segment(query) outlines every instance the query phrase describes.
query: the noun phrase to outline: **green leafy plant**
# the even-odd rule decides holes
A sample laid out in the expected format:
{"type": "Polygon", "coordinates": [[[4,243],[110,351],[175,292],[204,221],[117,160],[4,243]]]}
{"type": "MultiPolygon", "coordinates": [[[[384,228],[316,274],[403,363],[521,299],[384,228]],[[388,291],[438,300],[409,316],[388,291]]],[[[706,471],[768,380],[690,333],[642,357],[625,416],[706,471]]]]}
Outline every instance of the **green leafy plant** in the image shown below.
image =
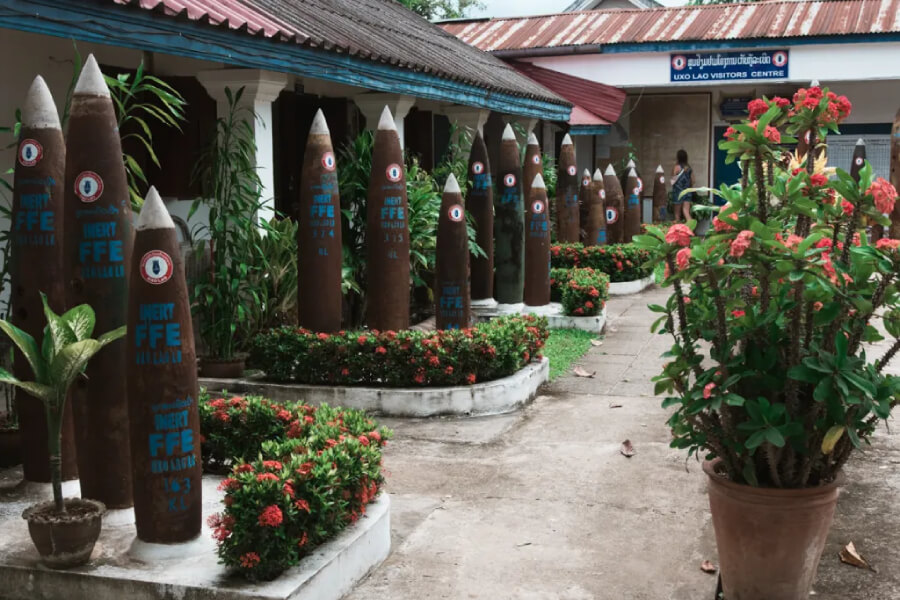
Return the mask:
{"type": "Polygon", "coordinates": [[[239,346],[243,349],[247,342],[260,332],[282,325],[296,325],[298,316],[297,311],[298,272],[297,259],[297,224],[293,219],[274,217],[268,223],[265,235],[256,227],[250,232],[255,241],[251,245],[254,254],[245,258],[257,267],[248,272],[249,286],[257,290],[262,302],[256,305],[247,306],[248,317],[244,325],[238,333],[240,339],[239,346]]]}
{"type": "Polygon", "coordinates": [[[62,494],[61,475],[61,427],[67,392],[72,382],[83,373],[90,359],[106,345],[124,336],[126,331],[124,326],[103,334],[96,339],[92,338],[95,322],[95,313],[88,304],[79,305],[59,316],[48,306],[46,296],[41,294],[47,322],[40,347],[32,336],[5,320],[0,320],[0,327],[22,353],[32,370],[34,377],[33,381],[23,381],[0,368],[0,382],[16,386],[42,402],[45,408],[48,426],[48,445],[53,496],[56,510],[60,514],[66,511],[62,494]]]}
{"type": "Polygon", "coordinates": [[[413,330],[376,332],[342,332],[332,335],[287,327],[279,328],[257,336],[251,348],[249,364],[265,371],[268,380],[309,384],[336,385],[375,385],[385,387],[406,387],[446,385],[470,385],[480,381],[489,381],[513,374],[539,355],[548,334],[546,319],[529,316],[507,316],[468,329],[427,332],[413,330]]]}
{"type": "MultiPolygon", "coordinates": [[[[0,319],[5,319],[10,315],[11,297],[11,264],[10,260],[11,246],[11,238],[9,230],[5,228],[0,231],[0,319]]],[[[18,429],[18,420],[14,397],[14,387],[4,383],[2,387],[3,405],[4,409],[0,413],[0,429],[18,429]]],[[[12,208],[13,186],[7,178],[11,178],[15,170],[11,166],[0,177],[0,218],[12,223],[12,208]]],[[[21,125],[21,110],[15,109],[15,120],[13,126],[0,126],[0,133],[9,135],[11,140],[3,145],[7,149],[17,146],[21,125]]],[[[12,349],[5,344],[0,343],[0,365],[12,366],[12,349]]]]}
{"type": "Polygon", "coordinates": [[[642,279],[650,275],[652,271],[651,256],[647,250],[632,244],[616,244],[586,247],[579,243],[553,245],[551,249],[551,267],[560,268],[588,267],[607,274],[612,282],[632,281],[642,279]]]}
{"type": "Polygon", "coordinates": [[[585,268],[555,269],[551,270],[551,286],[557,289],[562,306],[564,315],[575,316],[595,316],[601,313],[608,298],[609,276],[599,271],[587,267],[585,268]]]}
{"type": "Polygon", "coordinates": [[[666,264],[666,282],[674,291],[665,304],[649,306],[662,315],[653,327],[675,339],[662,372],[656,379],[656,393],[668,394],[663,406],[675,409],[669,421],[675,447],[721,460],[721,468],[733,482],[783,489],[813,487],[833,481],[854,450],[866,443],[879,421],[888,418],[900,391],[900,379],[883,371],[900,348],[899,239],[868,240],[862,218],[887,226],[898,193],[886,180],[873,178],[871,165],[865,164],[857,181],[843,170],[827,170],[824,159],[810,160],[823,139],[851,112],[848,99],[817,87],[798,91],[793,98],[756,99],[748,105],[749,119],[729,129],[720,145],[730,161],[741,160],[747,165],[745,183],[710,191],[727,202],[713,222],[713,231],[704,239],[694,236],[689,225],[675,224],[666,231],[651,226],[635,243],[654,252],[655,260],[666,264]],[[884,339],[873,323],[880,315],[893,344],[877,361],[868,355],[866,343],[884,339]],[[786,147],[808,132],[812,135],[806,155],[792,154],[786,147]]]}

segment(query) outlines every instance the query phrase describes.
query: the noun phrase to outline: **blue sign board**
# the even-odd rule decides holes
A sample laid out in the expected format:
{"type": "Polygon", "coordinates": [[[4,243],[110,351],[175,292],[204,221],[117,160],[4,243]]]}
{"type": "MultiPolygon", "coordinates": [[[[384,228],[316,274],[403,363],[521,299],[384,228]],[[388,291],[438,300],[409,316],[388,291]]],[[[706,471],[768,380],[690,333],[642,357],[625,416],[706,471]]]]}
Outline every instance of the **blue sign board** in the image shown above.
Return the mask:
{"type": "Polygon", "coordinates": [[[670,59],[670,82],[695,82],[782,79],[788,78],[788,69],[789,55],[788,50],[764,50],[756,51],[693,53],[671,54],[670,59]]]}

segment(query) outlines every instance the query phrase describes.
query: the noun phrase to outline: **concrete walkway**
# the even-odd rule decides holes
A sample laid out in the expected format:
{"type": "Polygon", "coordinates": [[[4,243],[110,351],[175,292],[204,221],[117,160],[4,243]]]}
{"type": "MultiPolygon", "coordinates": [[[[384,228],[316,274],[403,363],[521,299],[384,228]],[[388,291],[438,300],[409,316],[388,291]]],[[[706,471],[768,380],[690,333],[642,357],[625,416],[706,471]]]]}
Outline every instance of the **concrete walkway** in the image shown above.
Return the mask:
{"type": "MultiPolygon", "coordinates": [[[[669,338],[648,333],[653,317],[646,303],[662,303],[667,291],[653,288],[638,296],[614,298],[608,305],[610,323],[604,345],[592,348],[579,364],[597,375],[592,379],[565,376],[544,387],[542,395],[527,409],[516,414],[476,419],[384,420],[396,433],[385,460],[393,506],[393,551],[390,557],[346,598],[353,600],[380,598],[411,600],[451,599],[582,600],[713,600],[716,578],[699,570],[703,560],[717,561],[705,490],[705,478],[698,464],[668,446],[667,413],[653,394],[650,378],[658,373],[660,355],[671,343],[669,338]],[[621,441],[630,438],[638,454],[629,459],[619,453],[621,441]]],[[[871,449],[852,460],[847,470],[849,485],[841,497],[837,517],[819,572],[815,598],[822,600],[900,600],[900,435],[881,430],[871,449]],[[850,540],[879,570],[878,574],[841,564],[836,554],[850,540]]]]}

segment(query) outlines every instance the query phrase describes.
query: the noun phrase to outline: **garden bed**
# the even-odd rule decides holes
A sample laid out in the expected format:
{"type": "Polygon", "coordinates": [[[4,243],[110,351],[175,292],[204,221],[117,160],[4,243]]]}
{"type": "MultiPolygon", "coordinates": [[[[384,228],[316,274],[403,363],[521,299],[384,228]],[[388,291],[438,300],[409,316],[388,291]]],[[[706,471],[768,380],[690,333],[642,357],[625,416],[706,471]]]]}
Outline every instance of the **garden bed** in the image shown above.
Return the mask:
{"type": "MultiPolygon", "coordinates": [[[[587,316],[565,315],[562,303],[552,302],[547,305],[539,307],[531,307],[525,306],[522,310],[522,314],[534,314],[545,319],[550,330],[569,329],[574,329],[599,334],[604,332],[607,320],[605,306],[598,315],[587,316]]],[[[473,311],[473,317],[480,322],[485,322],[498,316],[496,310],[482,309],[473,311]]]]}
{"type": "Polygon", "coordinates": [[[400,417],[427,417],[443,415],[488,415],[509,412],[524,406],[536,396],[538,387],[548,379],[549,361],[545,358],[539,361],[531,362],[511,376],[491,381],[460,386],[395,388],[300,384],[267,382],[261,378],[233,379],[200,379],[200,384],[211,390],[226,390],[230,393],[264,396],[278,402],[287,404],[301,402],[312,405],[325,403],[364,410],[376,414],[400,417]]]}
{"type": "Polygon", "coordinates": [[[638,280],[617,282],[611,283],[609,289],[610,296],[629,295],[639,293],[654,284],[653,274],[638,280]]]}

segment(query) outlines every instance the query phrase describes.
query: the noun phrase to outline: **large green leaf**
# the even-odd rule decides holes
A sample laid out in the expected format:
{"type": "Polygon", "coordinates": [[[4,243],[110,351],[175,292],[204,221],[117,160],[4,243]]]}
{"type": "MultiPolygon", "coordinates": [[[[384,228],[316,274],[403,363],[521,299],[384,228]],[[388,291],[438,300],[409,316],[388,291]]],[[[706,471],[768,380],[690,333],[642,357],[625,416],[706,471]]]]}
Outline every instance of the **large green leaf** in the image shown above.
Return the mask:
{"type": "Polygon", "coordinates": [[[102,347],[101,343],[92,339],[77,341],[67,346],[54,358],[49,371],[51,379],[56,385],[63,389],[67,389],[76,376],[82,373],[88,362],[102,347]]]}
{"type": "Polygon", "coordinates": [[[78,339],[72,329],[49,306],[47,298],[45,294],[41,293],[44,313],[47,323],[44,332],[42,347],[42,355],[46,363],[50,364],[54,358],[65,346],[74,342],[78,339]]]}
{"type": "Polygon", "coordinates": [[[77,341],[90,338],[94,330],[96,318],[93,309],[87,304],[83,304],[73,308],[62,315],[61,319],[72,331],[77,341]]]}
{"type": "Polygon", "coordinates": [[[97,340],[102,347],[116,340],[125,336],[127,331],[127,326],[123,326],[120,327],[105,333],[98,337],[97,340]]]}
{"type": "Polygon", "coordinates": [[[40,383],[20,381],[4,369],[0,368],[0,383],[6,383],[18,387],[32,396],[39,399],[46,404],[52,403],[54,396],[54,391],[52,387],[40,383]]]}
{"type": "Polygon", "coordinates": [[[31,367],[37,382],[45,383],[46,379],[46,364],[42,357],[36,342],[32,336],[9,322],[4,320],[0,320],[0,327],[15,344],[23,354],[31,367]]]}

